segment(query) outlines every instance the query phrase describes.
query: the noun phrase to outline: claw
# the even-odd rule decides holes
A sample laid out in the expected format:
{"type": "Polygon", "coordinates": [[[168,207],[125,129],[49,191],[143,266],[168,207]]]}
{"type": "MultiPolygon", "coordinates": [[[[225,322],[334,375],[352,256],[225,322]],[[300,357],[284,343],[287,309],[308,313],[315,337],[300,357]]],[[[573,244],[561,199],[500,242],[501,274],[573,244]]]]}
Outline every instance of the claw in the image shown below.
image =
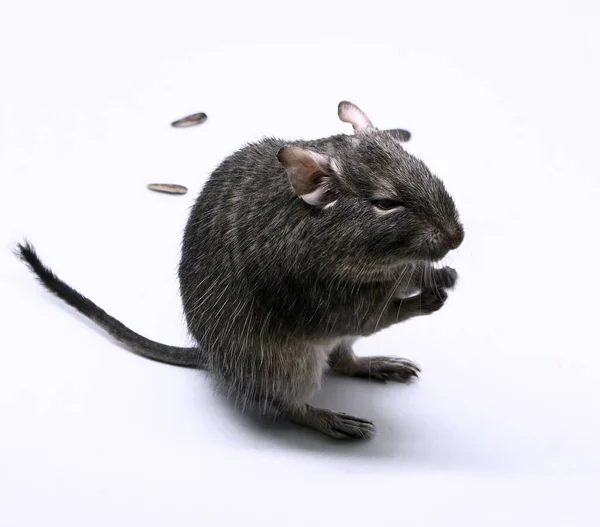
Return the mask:
{"type": "Polygon", "coordinates": [[[418,377],[418,373],[422,370],[414,363],[406,359],[395,357],[364,357],[359,359],[357,370],[353,373],[356,376],[379,380],[383,382],[390,380],[394,380],[398,382],[410,382],[413,378],[418,377]]]}

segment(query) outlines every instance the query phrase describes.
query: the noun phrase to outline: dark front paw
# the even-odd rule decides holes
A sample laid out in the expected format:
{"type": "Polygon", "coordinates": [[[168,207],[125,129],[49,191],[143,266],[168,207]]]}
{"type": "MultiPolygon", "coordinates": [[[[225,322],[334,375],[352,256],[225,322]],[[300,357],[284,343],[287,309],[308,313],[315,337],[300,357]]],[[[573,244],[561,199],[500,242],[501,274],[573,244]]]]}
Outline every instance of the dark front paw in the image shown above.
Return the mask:
{"type": "Polygon", "coordinates": [[[422,290],[421,294],[419,295],[421,312],[429,314],[438,311],[445,303],[448,297],[448,293],[443,289],[427,288],[422,290]]]}
{"type": "Polygon", "coordinates": [[[455,269],[449,267],[445,267],[440,269],[434,269],[432,272],[433,283],[433,287],[448,289],[453,289],[458,281],[458,274],[455,269]]]}

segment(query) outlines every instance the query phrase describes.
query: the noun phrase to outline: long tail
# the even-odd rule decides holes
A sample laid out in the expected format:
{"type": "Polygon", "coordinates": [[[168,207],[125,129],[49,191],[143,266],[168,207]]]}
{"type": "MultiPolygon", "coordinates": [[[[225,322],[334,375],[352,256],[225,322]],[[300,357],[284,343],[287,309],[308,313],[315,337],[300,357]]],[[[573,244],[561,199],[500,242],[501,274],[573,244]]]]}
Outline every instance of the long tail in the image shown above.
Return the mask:
{"type": "Polygon", "coordinates": [[[133,353],[152,360],[172,365],[199,368],[203,366],[201,357],[198,349],[194,347],[184,348],[165,345],[148,339],[132,331],[119,321],[110,315],[90,300],[72,288],[56,276],[51,269],[45,266],[38,257],[34,247],[26,241],[17,246],[16,253],[36,275],[45,288],[101,327],[133,353]]]}

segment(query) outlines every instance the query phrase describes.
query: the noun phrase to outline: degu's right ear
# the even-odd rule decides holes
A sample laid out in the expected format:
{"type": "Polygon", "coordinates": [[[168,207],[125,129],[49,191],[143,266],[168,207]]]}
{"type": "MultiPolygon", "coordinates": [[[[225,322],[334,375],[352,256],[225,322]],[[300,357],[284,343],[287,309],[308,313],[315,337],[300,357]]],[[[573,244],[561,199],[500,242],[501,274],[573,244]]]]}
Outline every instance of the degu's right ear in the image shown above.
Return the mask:
{"type": "Polygon", "coordinates": [[[356,105],[348,101],[341,101],[338,105],[338,115],[341,121],[352,124],[354,131],[358,133],[371,131],[375,128],[365,113],[356,105]]]}
{"type": "MultiPolygon", "coordinates": [[[[338,106],[338,115],[341,121],[352,124],[353,128],[356,133],[362,133],[376,131],[376,127],[374,127],[371,121],[363,111],[356,105],[348,101],[341,101],[338,106]]],[[[390,130],[384,130],[397,140],[401,142],[405,142],[410,140],[412,134],[408,131],[403,129],[388,129],[390,130]]]]}
{"type": "Polygon", "coordinates": [[[331,177],[335,172],[335,162],[327,156],[304,148],[293,146],[284,146],[278,151],[277,158],[285,169],[293,189],[298,196],[311,206],[322,208],[332,203],[336,198],[331,185],[331,177]]]}

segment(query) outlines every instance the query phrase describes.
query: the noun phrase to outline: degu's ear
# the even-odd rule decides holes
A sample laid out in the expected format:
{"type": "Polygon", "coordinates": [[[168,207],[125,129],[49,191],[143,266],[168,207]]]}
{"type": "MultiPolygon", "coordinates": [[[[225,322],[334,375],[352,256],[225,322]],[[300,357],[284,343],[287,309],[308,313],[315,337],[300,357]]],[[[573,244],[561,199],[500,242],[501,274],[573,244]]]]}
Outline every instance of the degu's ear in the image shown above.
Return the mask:
{"type": "MultiPolygon", "coordinates": [[[[354,104],[348,101],[341,101],[338,106],[338,115],[341,121],[351,123],[356,133],[367,132],[377,130],[363,111],[354,104]]],[[[384,130],[397,140],[401,142],[406,142],[410,140],[412,134],[408,131],[403,129],[388,129],[390,130],[384,130]]]]}
{"type": "Polygon", "coordinates": [[[304,148],[293,146],[284,146],[278,151],[277,158],[285,169],[295,193],[308,204],[317,207],[322,208],[333,202],[336,198],[331,185],[331,177],[335,170],[335,162],[327,156],[304,148]]]}
{"type": "Polygon", "coordinates": [[[354,104],[348,101],[341,101],[338,105],[338,115],[341,121],[352,124],[353,128],[355,132],[364,132],[375,129],[370,120],[360,108],[354,104]]]}

